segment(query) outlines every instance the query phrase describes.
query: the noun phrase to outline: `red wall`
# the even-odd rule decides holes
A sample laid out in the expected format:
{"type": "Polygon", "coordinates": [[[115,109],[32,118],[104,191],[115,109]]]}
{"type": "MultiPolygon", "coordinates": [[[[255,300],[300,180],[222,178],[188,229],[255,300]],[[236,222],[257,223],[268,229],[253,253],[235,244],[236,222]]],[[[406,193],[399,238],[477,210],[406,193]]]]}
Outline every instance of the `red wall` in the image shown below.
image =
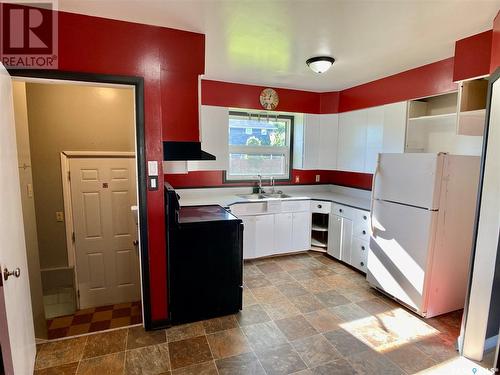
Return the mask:
{"type": "MultiPolygon", "coordinates": [[[[259,86],[224,82],[209,80],[202,80],[201,91],[201,102],[205,105],[219,106],[250,109],[262,109],[259,99],[261,91],[267,87],[259,86]]],[[[311,113],[319,113],[320,109],[320,93],[298,90],[275,88],[279,96],[279,102],[278,107],[280,111],[288,112],[311,113]]]]}
{"type": "Polygon", "coordinates": [[[488,31],[465,38],[460,40],[455,43],[454,65],[453,80],[458,81],[463,80],[468,78],[484,76],[489,74],[493,32],[489,29],[488,31]]]}
{"type": "MultiPolygon", "coordinates": [[[[162,141],[164,134],[171,134],[173,139],[182,138],[182,129],[165,129],[162,125],[162,118],[172,117],[172,109],[174,105],[178,107],[184,105],[173,100],[171,106],[161,106],[161,69],[168,71],[174,79],[178,77],[196,77],[204,72],[204,35],[165,28],[87,16],[68,13],[59,12],[59,71],[83,72],[144,77],[146,159],[159,161],[163,160],[162,141]]],[[[167,302],[164,209],[163,190],[147,192],[147,204],[149,256],[152,260],[149,265],[150,273],[151,312],[153,321],[160,321],[167,318],[167,302]]],[[[163,185],[163,175],[160,169],[159,186],[163,185]]],[[[189,137],[197,137],[197,133],[190,130],[189,137]]],[[[185,110],[195,111],[195,108],[185,110]]]]}
{"type": "Polygon", "coordinates": [[[500,11],[495,18],[493,26],[492,45],[491,51],[490,68],[490,73],[493,73],[500,65],[500,11]]]}
{"type": "Polygon", "coordinates": [[[341,91],[339,108],[340,112],[344,112],[359,109],[387,104],[415,98],[429,96],[452,91],[457,89],[457,84],[453,83],[453,74],[454,58],[450,58],[426,65],[400,73],[361,85],[341,91]]]}

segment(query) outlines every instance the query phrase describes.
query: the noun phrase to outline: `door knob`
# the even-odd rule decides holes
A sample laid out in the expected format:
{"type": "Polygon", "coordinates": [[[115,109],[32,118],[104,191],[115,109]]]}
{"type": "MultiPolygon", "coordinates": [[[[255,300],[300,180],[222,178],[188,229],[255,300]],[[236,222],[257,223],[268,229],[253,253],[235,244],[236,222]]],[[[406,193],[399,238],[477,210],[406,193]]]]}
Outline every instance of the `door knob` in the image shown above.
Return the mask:
{"type": "Polygon", "coordinates": [[[3,273],[4,280],[9,280],[7,279],[11,276],[16,276],[14,277],[19,278],[21,272],[19,267],[16,268],[16,269],[12,271],[8,271],[7,267],[6,269],[5,267],[3,273]]]}

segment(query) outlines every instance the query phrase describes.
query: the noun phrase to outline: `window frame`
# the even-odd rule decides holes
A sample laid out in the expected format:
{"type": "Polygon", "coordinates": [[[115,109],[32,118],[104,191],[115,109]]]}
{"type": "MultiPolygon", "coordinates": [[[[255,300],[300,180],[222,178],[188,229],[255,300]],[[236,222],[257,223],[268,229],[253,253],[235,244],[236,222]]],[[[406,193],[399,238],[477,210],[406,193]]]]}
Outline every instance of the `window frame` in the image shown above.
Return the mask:
{"type": "MultiPolygon", "coordinates": [[[[263,180],[265,178],[275,177],[274,180],[278,182],[289,182],[292,180],[293,158],[293,149],[294,123],[295,117],[292,115],[279,114],[276,116],[275,114],[271,114],[272,118],[283,119],[289,121],[289,134],[288,141],[289,143],[288,147],[274,147],[270,146],[268,147],[264,146],[254,147],[253,150],[257,151],[272,152],[270,151],[280,152],[284,149],[287,149],[288,153],[288,165],[286,169],[288,176],[284,177],[280,177],[269,175],[262,175],[263,180]]],[[[229,172],[230,154],[236,150],[241,151],[242,154],[253,148],[250,146],[233,146],[229,145],[229,121],[227,125],[228,127],[228,169],[223,171],[223,184],[246,183],[255,182],[258,176],[246,176],[239,178],[229,177],[231,176],[229,172]]],[[[271,115],[267,112],[249,111],[229,111],[229,117],[234,116],[248,117],[258,115],[264,116],[271,115]]]]}

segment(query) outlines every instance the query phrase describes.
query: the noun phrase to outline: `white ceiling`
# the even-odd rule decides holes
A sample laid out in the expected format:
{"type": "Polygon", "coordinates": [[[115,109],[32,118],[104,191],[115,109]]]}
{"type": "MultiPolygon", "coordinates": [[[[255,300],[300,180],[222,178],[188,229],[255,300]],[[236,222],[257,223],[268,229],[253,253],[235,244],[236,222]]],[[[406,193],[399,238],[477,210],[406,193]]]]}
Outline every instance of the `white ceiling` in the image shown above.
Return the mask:
{"type": "Polygon", "coordinates": [[[206,78],[218,80],[320,91],[339,90],[452,56],[456,40],[490,29],[493,19],[500,7],[500,0],[393,0],[389,1],[371,0],[256,0],[250,1],[182,0],[59,0],[59,9],[66,11],[188,30],[206,34],[206,78]],[[307,57],[324,54],[333,56],[337,60],[333,68],[325,74],[318,75],[309,70],[305,64],[307,57]]]}

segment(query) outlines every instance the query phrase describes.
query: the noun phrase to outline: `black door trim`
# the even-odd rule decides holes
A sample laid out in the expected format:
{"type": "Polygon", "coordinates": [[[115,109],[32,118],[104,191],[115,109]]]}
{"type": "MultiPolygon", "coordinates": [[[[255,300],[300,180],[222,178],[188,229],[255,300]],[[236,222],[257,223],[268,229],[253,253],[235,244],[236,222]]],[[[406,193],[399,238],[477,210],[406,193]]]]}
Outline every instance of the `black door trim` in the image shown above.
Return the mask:
{"type": "Polygon", "coordinates": [[[66,81],[89,82],[96,83],[129,85],[135,87],[135,100],[137,163],[139,202],[139,216],[140,238],[142,290],[143,319],[146,331],[154,328],[151,318],[151,305],[150,284],[149,261],[147,229],[147,189],[146,166],[145,133],[144,110],[144,78],[135,76],[126,76],[103,74],[86,73],[51,70],[25,69],[8,69],[9,74],[14,77],[50,79],[66,81]]]}

